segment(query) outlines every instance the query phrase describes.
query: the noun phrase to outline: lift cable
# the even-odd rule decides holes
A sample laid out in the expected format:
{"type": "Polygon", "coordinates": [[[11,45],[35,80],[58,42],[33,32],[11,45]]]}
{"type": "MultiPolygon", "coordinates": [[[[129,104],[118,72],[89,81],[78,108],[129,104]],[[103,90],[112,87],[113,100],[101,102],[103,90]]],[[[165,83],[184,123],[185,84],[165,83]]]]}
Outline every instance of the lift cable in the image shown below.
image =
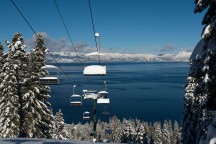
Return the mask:
{"type": "Polygon", "coordinates": [[[81,61],[78,55],[78,53],[72,40],[67,27],[64,20],[58,5],[56,1],[57,0],[53,0],[54,2],[60,17],[66,31],[70,41],[75,53],[76,53],[76,56],[79,61],[79,63],[83,64],[84,67],[84,65],[81,61]]]}
{"type": "MultiPolygon", "coordinates": [[[[88,0],[89,7],[91,19],[92,26],[94,35],[95,35],[96,32],[95,29],[93,17],[91,6],[90,0],[88,0]]],[[[95,36],[94,36],[95,38],[96,49],[97,47],[98,49],[98,44],[95,36]]]]}
{"type": "MultiPolygon", "coordinates": [[[[14,2],[15,1],[11,0],[12,3],[18,11],[19,13],[28,25],[31,29],[35,35],[36,36],[38,37],[38,35],[30,24],[27,20],[23,14],[14,2]]],[[[69,77],[64,71],[60,65],[57,61],[52,55],[48,50],[48,52],[51,57],[62,71],[67,78],[70,79],[69,77]]]]}
{"type": "Polygon", "coordinates": [[[26,22],[36,36],[38,37],[38,36],[31,25],[30,24],[20,10],[14,2],[13,0],[11,0],[11,1],[15,7],[18,11],[19,13],[26,22]]]}
{"type": "MultiPolygon", "coordinates": [[[[93,32],[94,34],[94,38],[97,50],[99,53],[99,49],[97,41],[97,37],[95,35],[96,34],[94,22],[92,11],[90,0],[88,0],[88,2],[90,13],[92,26],[93,32]]],[[[98,59],[100,64],[100,58],[98,54],[98,59]]]]}
{"type": "MultiPolygon", "coordinates": [[[[95,29],[94,21],[93,16],[91,5],[91,4],[90,0],[88,0],[88,3],[91,17],[92,27],[94,33],[95,41],[96,46],[99,53],[99,44],[98,44],[96,39],[97,39],[95,35],[96,32],[95,29]]],[[[102,80],[105,81],[105,77],[103,76],[102,75],[102,80]]],[[[100,65],[100,60],[101,62],[99,55],[98,56],[99,63],[100,65]]],[[[105,61],[104,62],[105,64],[105,61]]]]}

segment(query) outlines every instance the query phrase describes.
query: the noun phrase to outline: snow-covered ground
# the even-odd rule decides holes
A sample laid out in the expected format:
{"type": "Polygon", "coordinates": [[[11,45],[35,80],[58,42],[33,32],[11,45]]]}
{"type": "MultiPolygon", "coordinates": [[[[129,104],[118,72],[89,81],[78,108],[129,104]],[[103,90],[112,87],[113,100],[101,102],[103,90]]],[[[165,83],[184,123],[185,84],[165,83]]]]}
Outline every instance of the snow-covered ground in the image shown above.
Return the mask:
{"type": "Polygon", "coordinates": [[[94,142],[91,142],[77,140],[60,140],[46,139],[42,139],[26,138],[0,138],[0,144],[90,144],[94,142]]]}

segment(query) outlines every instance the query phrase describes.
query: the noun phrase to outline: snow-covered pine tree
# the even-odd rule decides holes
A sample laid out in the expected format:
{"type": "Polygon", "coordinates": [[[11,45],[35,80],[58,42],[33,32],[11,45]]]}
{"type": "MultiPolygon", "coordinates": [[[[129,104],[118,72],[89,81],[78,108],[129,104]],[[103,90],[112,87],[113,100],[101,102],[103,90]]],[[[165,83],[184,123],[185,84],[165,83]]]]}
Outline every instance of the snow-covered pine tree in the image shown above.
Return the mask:
{"type": "Polygon", "coordinates": [[[208,9],[203,19],[202,23],[205,27],[202,33],[202,38],[195,48],[192,54],[190,59],[191,63],[191,67],[188,76],[188,80],[185,88],[186,92],[184,99],[185,104],[184,105],[184,114],[182,122],[182,130],[181,143],[186,144],[190,143],[197,144],[200,142],[200,138],[206,138],[207,127],[212,120],[213,116],[212,110],[216,110],[216,96],[215,98],[216,92],[215,88],[216,82],[216,40],[215,42],[216,36],[215,29],[216,21],[215,16],[216,18],[216,11],[215,13],[216,5],[216,1],[212,0],[195,0],[196,7],[195,7],[194,13],[201,12],[207,8],[208,9]]]}
{"type": "Polygon", "coordinates": [[[172,144],[171,141],[171,135],[169,125],[167,120],[165,120],[163,125],[162,132],[162,138],[161,136],[162,142],[164,144],[172,144]]]}
{"type": "Polygon", "coordinates": [[[56,112],[55,117],[55,129],[56,129],[55,131],[56,137],[54,138],[59,139],[64,139],[64,140],[68,138],[68,134],[66,130],[65,129],[65,125],[63,115],[60,109],[58,110],[60,111],[56,112]]]}
{"type": "Polygon", "coordinates": [[[24,122],[25,130],[27,131],[28,137],[50,138],[54,137],[54,117],[52,112],[50,108],[51,104],[46,100],[51,97],[49,96],[50,90],[50,86],[40,85],[39,77],[42,76],[46,76],[47,72],[41,67],[45,65],[45,52],[46,48],[44,45],[44,40],[42,36],[43,35],[37,34],[35,42],[36,42],[36,46],[31,52],[29,56],[29,68],[28,66],[29,71],[28,76],[27,74],[28,79],[26,82],[26,87],[25,91],[23,91],[24,100],[24,104],[23,108],[25,112],[25,117],[26,121],[24,122]]]}
{"type": "Polygon", "coordinates": [[[162,144],[162,136],[161,123],[159,122],[155,122],[153,125],[154,129],[153,138],[155,144],[162,144]]]}
{"type": "Polygon", "coordinates": [[[111,132],[111,138],[114,143],[120,143],[121,142],[121,138],[120,133],[122,130],[121,131],[122,127],[122,124],[120,120],[119,120],[117,116],[113,116],[113,117],[109,119],[109,125],[111,132]]]}
{"type": "Polygon", "coordinates": [[[180,135],[181,137],[180,127],[177,121],[174,121],[174,122],[173,126],[174,124],[173,129],[173,135],[171,141],[172,144],[180,144],[180,135]]]}
{"type": "Polygon", "coordinates": [[[18,85],[16,74],[18,67],[15,60],[13,59],[14,51],[13,49],[10,49],[8,54],[3,65],[0,75],[1,82],[0,87],[0,108],[1,106],[0,113],[0,137],[17,137],[19,134],[20,123],[19,110],[20,105],[19,102],[18,89],[17,85],[18,85]]]}
{"type": "Polygon", "coordinates": [[[122,124],[121,138],[121,142],[126,143],[135,143],[136,130],[135,129],[135,123],[133,119],[129,120],[123,119],[122,124]]]}
{"type": "Polygon", "coordinates": [[[143,128],[144,126],[145,132],[143,142],[145,144],[150,144],[151,139],[153,135],[153,130],[154,130],[151,124],[148,124],[148,122],[142,122],[143,128]]]}
{"type": "MultiPolygon", "coordinates": [[[[199,92],[198,82],[197,78],[190,76],[188,78],[188,80],[187,85],[185,91],[186,89],[186,93],[184,99],[184,114],[182,122],[182,130],[181,143],[183,144],[194,143],[196,138],[196,132],[195,132],[198,121],[197,119],[199,114],[198,113],[199,107],[198,94],[197,97],[195,95],[199,92]],[[193,93],[196,91],[196,94],[193,93]],[[197,87],[196,89],[194,88],[197,87]]],[[[193,70],[191,68],[190,72],[193,70]]],[[[193,73],[195,73],[194,71],[193,73]]],[[[190,73],[188,74],[190,75],[190,73]]]]}
{"type": "Polygon", "coordinates": [[[149,124],[148,122],[144,122],[142,123],[145,129],[147,136],[149,139],[149,143],[155,142],[154,141],[153,139],[154,135],[154,128],[151,121],[149,124]]]}
{"type": "Polygon", "coordinates": [[[102,142],[106,140],[106,136],[107,136],[105,133],[106,123],[105,123],[99,119],[97,123],[97,129],[96,127],[97,132],[96,130],[97,134],[97,139],[96,137],[97,141],[101,142],[100,141],[102,142]]]}
{"type": "MultiPolygon", "coordinates": [[[[173,135],[174,132],[172,131],[174,130],[173,125],[171,120],[168,120],[168,130],[170,134],[170,138],[172,139],[173,135]]],[[[173,122],[178,122],[176,121],[175,121],[173,122]]],[[[166,119],[165,121],[167,121],[166,119]]],[[[170,143],[172,144],[172,142],[170,143]]],[[[171,139],[171,141],[172,141],[172,140],[171,139]]]]}
{"type": "Polygon", "coordinates": [[[85,140],[92,141],[92,136],[90,135],[92,132],[93,122],[86,122],[84,125],[84,130],[82,132],[85,136],[85,140]]]}
{"type": "MultiPolygon", "coordinates": [[[[25,47],[23,39],[21,33],[15,33],[11,43],[7,41],[6,42],[8,48],[10,49],[5,62],[4,61],[3,71],[5,71],[1,73],[1,77],[2,79],[10,78],[5,84],[4,81],[5,80],[1,81],[1,85],[2,93],[6,91],[8,92],[2,95],[3,98],[5,94],[6,95],[12,95],[13,103],[10,105],[14,106],[14,111],[15,115],[19,115],[15,117],[17,118],[18,117],[16,124],[17,127],[19,125],[18,135],[15,136],[19,136],[24,137],[27,135],[24,131],[24,125],[23,125],[25,120],[23,108],[23,96],[22,94],[25,88],[26,84],[28,71],[27,72],[28,66],[28,56],[25,52],[26,45],[25,47]],[[12,89],[7,89],[4,85],[6,85],[10,88],[12,87],[12,89]],[[10,77],[6,77],[7,73],[10,73],[10,77]]],[[[8,113],[10,111],[11,107],[10,108],[6,106],[6,107],[5,111],[1,112],[3,113],[3,118],[7,118],[6,114],[4,113],[8,113]]],[[[1,101],[4,103],[10,103],[10,99],[5,100],[7,101],[1,101]]],[[[7,119],[7,121],[15,119],[11,117],[7,119]]],[[[17,135],[17,130],[16,133],[17,135]]]]}
{"type": "Polygon", "coordinates": [[[136,127],[136,131],[137,135],[136,136],[136,141],[135,142],[139,144],[148,144],[150,140],[145,129],[144,125],[140,122],[141,123],[137,123],[136,127]]]}
{"type": "Polygon", "coordinates": [[[29,55],[25,51],[26,46],[24,45],[24,41],[21,33],[15,33],[11,43],[7,41],[6,43],[8,48],[10,49],[3,67],[3,71],[1,74],[1,83],[0,87],[1,91],[0,105],[4,107],[0,112],[1,117],[1,121],[5,122],[5,125],[2,125],[2,130],[0,130],[1,134],[5,137],[17,137],[15,136],[24,137],[30,137],[51,138],[53,134],[54,118],[52,112],[49,108],[49,104],[46,100],[50,97],[49,94],[50,90],[48,86],[41,86],[39,82],[39,78],[38,74],[43,73],[38,71],[44,63],[44,56],[45,50],[43,50],[43,39],[41,43],[37,41],[38,42],[36,48],[35,52],[36,53],[32,52],[31,57],[31,62],[29,59],[29,55]],[[13,134],[6,134],[9,133],[6,128],[11,126],[12,125],[11,131],[14,131],[13,134]],[[8,124],[11,120],[13,124],[8,124]],[[41,59],[41,62],[36,60],[41,59]],[[42,48],[37,48],[41,46],[42,48]]]}
{"type": "MultiPolygon", "coordinates": [[[[16,79],[16,86],[17,92],[14,96],[18,95],[19,107],[17,107],[18,111],[19,119],[19,136],[21,137],[25,137],[26,135],[25,131],[24,133],[24,129],[23,125],[25,120],[23,108],[23,97],[22,93],[25,87],[26,76],[28,73],[27,68],[28,70],[28,57],[25,51],[26,45],[25,47],[22,35],[23,34],[16,32],[18,33],[15,33],[11,43],[7,41],[6,42],[7,46],[10,50],[8,57],[8,59],[12,60],[13,62],[14,71],[15,71],[14,75],[16,79]]],[[[10,94],[10,91],[9,92],[10,94]]]]}
{"type": "Polygon", "coordinates": [[[92,140],[92,137],[90,137],[90,132],[92,131],[92,127],[93,123],[89,124],[87,123],[83,125],[80,123],[77,124],[71,127],[71,138],[75,139],[84,140],[84,141],[88,140],[88,141],[92,140]]]}

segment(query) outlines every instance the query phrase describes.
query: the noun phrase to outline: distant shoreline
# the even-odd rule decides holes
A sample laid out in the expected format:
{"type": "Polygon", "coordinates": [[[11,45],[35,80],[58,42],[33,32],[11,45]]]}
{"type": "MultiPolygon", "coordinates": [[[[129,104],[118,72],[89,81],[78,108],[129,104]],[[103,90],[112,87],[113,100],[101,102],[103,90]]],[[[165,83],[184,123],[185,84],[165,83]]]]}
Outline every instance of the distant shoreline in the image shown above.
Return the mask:
{"type": "Polygon", "coordinates": [[[136,63],[141,62],[189,62],[189,59],[191,55],[191,52],[190,52],[183,51],[176,54],[130,54],[110,53],[103,53],[103,55],[102,57],[101,55],[99,59],[98,56],[92,56],[88,57],[85,53],[79,53],[76,55],[75,53],[71,52],[51,52],[51,55],[53,56],[47,55],[47,62],[54,62],[53,58],[55,58],[56,61],[60,63],[91,63],[98,62],[100,60],[101,63],[107,62],[111,63],[112,62],[131,63],[132,62],[136,63]]]}

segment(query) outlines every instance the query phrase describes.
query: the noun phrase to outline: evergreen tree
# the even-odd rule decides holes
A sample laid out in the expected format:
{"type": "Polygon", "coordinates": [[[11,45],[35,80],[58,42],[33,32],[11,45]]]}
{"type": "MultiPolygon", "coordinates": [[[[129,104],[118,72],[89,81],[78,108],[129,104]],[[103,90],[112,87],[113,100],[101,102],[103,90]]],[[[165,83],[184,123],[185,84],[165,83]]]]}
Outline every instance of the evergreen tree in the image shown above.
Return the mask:
{"type": "Polygon", "coordinates": [[[19,129],[20,123],[19,119],[20,119],[18,112],[19,112],[18,109],[20,107],[19,100],[19,96],[16,94],[18,93],[17,88],[17,83],[16,72],[18,68],[18,65],[16,65],[14,60],[12,59],[11,58],[13,53],[10,49],[8,57],[6,58],[5,63],[3,66],[2,71],[0,74],[1,83],[0,86],[0,105],[1,109],[0,110],[0,137],[17,137],[19,134],[19,129]]]}
{"type": "MultiPolygon", "coordinates": [[[[173,128],[173,125],[171,120],[168,121],[168,131],[169,131],[170,137],[172,139],[174,133],[174,128],[173,128]]],[[[176,122],[177,123],[176,119],[174,122],[176,122]]],[[[165,122],[166,120],[164,121],[165,122]]],[[[172,144],[172,142],[171,143],[172,144]]],[[[171,141],[172,141],[172,140],[171,141]]]]}
{"type": "MultiPolygon", "coordinates": [[[[151,140],[153,141],[154,133],[154,128],[151,122],[150,123],[144,122],[143,124],[145,128],[146,132],[147,135],[150,140],[148,141],[152,141],[151,140]]],[[[149,142],[149,143],[150,143],[151,142],[149,142]]]]}
{"type": "Polygon", "coordinates": [[[121,140],[121,142],[126,143],[135,143],[136,130],[135,129],[134,120],[129,120],[123,119],[122,124],[121,140]]]}
{"type": "MultiPolygon", "coordinates": [[[[22,109],[23,105],[22,104],[22,92],[24,84],[25,76],[27,73],[26,68],[27,70],[27,55],[25,52],[26,45],[25,47],[24,43],[23,38],[21,34],[19,33],[15,33],[11,43],[7,41],[6,42],[7,46],[9,49],[9,53],[7,56],[5,64],[3,67],[5,66],[4,70],[6,70],[4,75],[8,75],[6,71],[9,70],[8,73],[10,73],[10,81],[6,83],[8,87],[14,87],[9,91],[6,90],[8,90],[5,86],[1,87],[3,92],[6,91],[12,97],[14,101],[13,102],[10,107],[14,107],[15,111],[14,116],[18,117],[16,124],[16,129],[19,124],[19,129],[16,133],[16,135],[18,131],[18,136],[24,136],[23,128],[24,116],[24,112],[22,109]],[[6,67],[8,67],[10,68],[6,68],[6,67]]],[[[2,112],[2,116],[3,118],[7,117],[8,109],[4,109],[6,110],[2,112]]],[[[1,101],[4,103],[10,103],[10,98],[8,98],[4,100],[6,101],[1,101]]],[[[6,93],[1,97],[6,97],[6,93]]],[[[8,118],[8,119],[12,120],[14,118],[8,118]]],[[[2,85],[5,85],[2,80],[2,85]]],[[[4,73],[3,73],[2,74],[3,77],[4,73]]]]}
{"type": "Polygon", "coordinates": [[[162,137],[161,140],[162,138],[162,143],[165,144],[171,144],[171,135],[168,122],[165,120],[164,123],[162,131],[162,137]]]}
{"type": "Polygon", "coordinates": [[[99,141],[102,141],[103,142],[106,138],[107,135],[105,133],[106,123],[103,122],[99,119],[97,123],[97,129],[96,127],[97,135],[97,139],[96,137],[97,141],[101,142],[99,141]]]}
{"type": "Polygon", "coordinates": [[[55,131],[56,137],[54,138],[59,139],[67,139],[68,138],[68,134],[66,130],[65,129],[65,125],[63,115],[61,112],[60,108],[58,112],[56,112],[55,119],[55,126],[56,130],[55,131]]]}
{"type": "Polygon", "coordinates": [[[172,144],[180,144],[180,135],[181,135],[180,131],[180,127],[177,121],[174,121],[173,134],[171,141],[172,144]]]}
{"type": "Polygon", "coordinates": [[[185,104],[184,105],[184,114],[182,122],[182,130],[181,143],[184,144],[192,143],[194,144],[198,144],[202,135],[204,139],[207,132],[207,127],[213,119],[213,113],[210,111],[216,109],[216,96],[215,98],[216,93],[215,89],[216,79],[216,72],[215,74],[216,68],[216,43],[215,38],[216,40],[215,26],[216,22],[215,18],[216,14],[215,12],[216,6],[216,2],[212,0],[195,0],[196,7],[195,7],[194,13],[201,12],[207,8],[208,9],[204,17],[202,22],[205,26],[202,33],[202,38],[195,48],[190,58],[191,66],[188,76],[188,80],[185,88],[186,92],[184,99],[185,104]]]}
{"type": "Polygon", "coordinates": [[[109,126],[111,131],[111,139],[112,139],[114,143],[120,143],[121,142],[121,138],[120,133],[122,128],[122,124],[121,121],[116,117],[118,116],[112,116],[114,117],[110,118],[109,122],[109,126]]]}
{"type": "Polygon", "coordinates": [[[18,93],[20,107],[19,108],[19,114],[20,120],[19,118],[20,124],[19,133],[19,137],[32,137],[33,133],[30,129],[35,127],[30,125],[33,123],[34,125],[34,120],[33,122],[31,121],[35,119],[34,118],[31,114],[33,110],[30,108],[28,107],[31,107],[31,104],[34,93],[33,93],[30,91],[28,91],[28,87],[30,86],[30,80],[29,76],[30,76],[28,67],[29,65],[28,56],[25,51],[26,46],[24,45],[24,41],[22,36],[21,33],[15,33],[11,43],[7,43],[9,48],[11,48],[12,53],[13,51],[12,59],[14,59],[18,66],[18,68],[16,71],[17,87],[17,95],[18,93]]]}
{"type": "Polygon", "coordinates": [[[90,132],[92,131],[92,127],[93,123],[89,124],[87,123],[83,125],[80,123],[77,124],[71,127],[71,134],[72,138],[71,136],[70,138],[82,140],[87,140],[91,141],[92,139],[92,137],[90,137],[90,132]]]}
{"type": "Polygon", "coordinates": [[[34,51],[31,55],[31,61],[29,60],[30,56],[24,51],[26,47],[21,33],[15,33],[11,43],[7,41],[6,43],[8,48],[9,48],[9,52],[4,62],[2,72],[0,76],[1,82],[0,89],[1,93],[0,100],[0,105],[4,107],[0,111],[0,117],[1,125],[0,132],[2,137],[32,137],[47,138],[51,138],[53,134],[54,118],[52,112],[49,108],[49,104],[46,100],[50,97],[48,93],[50,91],[49,87],[45,86],[41,86],[39,82],[39,78],[38,74],[44,73],[39,71],[44,63],[44,54],[45,52],[43,44],[43,39],[40,37],[38,37],[37,45],[34,51]],[[41,61],[37,60],[41,58],[41,61]]]}
{"type": "Polygon", "coordinates": [[[44,41],[42,35],[38,34],[36,38],[36,46],[32,51],[29,56],[29,67],[28,80],[26,81],[26,85],[24,93],[25,102],[25,106],[23,107],[24,111],[29,113],[25,113],[25,119],[28,121],[25,121],[25,127],[28,132],[28,137],[53,138],[54,134],[54,117],[52,112],[50,108],[51,104],[47,102],[47,99],[50,98],[49,91],[50,93],[50,87],[48,86],[40,85],[40,81],[39,80],[40,76],[46,76],[47,72],[43,69],[41,67],[45,65],[45,52],[46,48],[44,45],[44,41]]]}
{"type": "Polygon", "coordinates": [[[137,132],[136,139],[136,143],[143,144],[148,144],[150,140],[145,129],[143,124],[141,123],[140,122],[137,126],[137,130],[136,134],[137,132]]]}
{"type": "Polygon", "coordinates": [[[146,123],[148,122],[142,122],[142,124],[145,130],[144,138],[143,142],[144,141],[143,143],[145,144],[149,144],[151,141],[152,135],[153,137],[153,131],[152,133],[151,129],[154,130],[151,125],[151,124],[146,123]]]}
{"type": "Polygon", "coordinates": [[[153,139],[155,143],[156,144],[162,144],[162,136],[161,123],[159,122],[155,122],[153,125],[154,128],[153,139]]]}

